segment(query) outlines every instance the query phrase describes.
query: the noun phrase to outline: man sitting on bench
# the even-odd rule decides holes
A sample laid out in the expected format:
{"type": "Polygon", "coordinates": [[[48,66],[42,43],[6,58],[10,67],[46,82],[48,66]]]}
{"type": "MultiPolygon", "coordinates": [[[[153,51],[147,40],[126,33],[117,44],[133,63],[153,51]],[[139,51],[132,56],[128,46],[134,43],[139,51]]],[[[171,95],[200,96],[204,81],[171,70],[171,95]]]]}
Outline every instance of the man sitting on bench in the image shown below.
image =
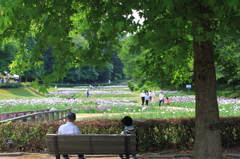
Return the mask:
{"type": "MultiPolygon", "coordinates": [[[[67,120],[66,124],[61,125],[58,130],[58,134],[81,134],[81,133],[78,127],[74,125],[74,121],[76,120],[76,114],[72,112],[69,112],[66,117],[66,122],[67,120]]],[[[68,154],[62,154],[63,158],[65,159],[69,159],[68,154]]],[[[78,158],[80,159],[84,159],[84,155],[80,155],[79,153],[78,158]]]]}

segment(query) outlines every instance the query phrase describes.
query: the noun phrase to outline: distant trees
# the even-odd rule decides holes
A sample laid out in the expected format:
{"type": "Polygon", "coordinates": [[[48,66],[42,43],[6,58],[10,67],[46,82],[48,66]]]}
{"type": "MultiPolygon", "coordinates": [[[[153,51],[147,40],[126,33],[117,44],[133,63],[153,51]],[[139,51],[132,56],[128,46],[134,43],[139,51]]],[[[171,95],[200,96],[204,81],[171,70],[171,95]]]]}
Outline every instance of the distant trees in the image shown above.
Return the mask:
{"type": "MultiPolygon", "coordinates": [[[[166,51],[162,51],[160,56],[158,55],[158,51],[160,52],[161,49],[155,48],[156,50],[145,48],[146,47],[136,45],[139,41],[135,34],[124,37],[121,41],[121,47],[118,55],[124,64],[124,73],[128,76],[140,81],[152,81],[149,83],[156,83],[159,87],[163,88],[166,86],[178,86],[184,83],[192,83],[193,79],[193,57],[191,56],[186,57],[185,59],[175,58],[171,55],[178,49],[182,49],[175,46],[166,51]]],[[[184,50],[189,54],[193,51],[190,43],[186,43],[184,50]]]]}
{"type": "Polygon", "coordinates": [[[17,42],[15,41],[11,41],[5,44],[1,43],[0,46],[0,73],[3,73],[5,71],[10,72],[10,68],[9,66],[14,59],[15,56],[18,50],[17,46],[17,42]]]}
{"type": "MultiPolygon", "coordinates": [[[[109,78],[111,81],[118,80],[122,80],[126,78],[123,72],[123,65],[122,61],[118,58],[118,52],[114,52],[111,57],[111,61],[105,63],[105,67],[100,68],[95,66],[86,65],[73,67],[68,70],[65,77],[61,80],[56,82],[73,83],[93,83],[108,82],[109,78]]],[[[53,67],[56,62],[54,58],[52,46],[45,50],[39,49],[42,51],[41,58],[41,62],[39,66],[35,68],[36,63],[34,58],[31,53],[37,41],[35,38],[30,37],[26,40],[24,52],[25,50],[24,58],[26,63],[27,60],[30,65],[22,72],[18,74],[22,76],[21,77],[23,82],[32,81],[40,78],[44,75],[48,75],[52,74],[54,70],[53,67]]],[[[0,47],[2,48],[0,54],[1,59],[0,68],[3,71],[9,71],[9,66],[12,62],[14,60],[15,56],[19,50],[17,43],[12,42],[7,44],[0,47]]],[[[79,47],[83,45],[86,41],[83,36],[79,36],[73,40],[75,44],[79,47]]]]}
{"type": "Polygon", "coordinates": [[[240,81],[240,41],[238,37],[225,37],[227,38],[218,39],[215,54],[216,61],[215,63],[216,71],[216,75],[217,79],[223,80],[227,83],[232,85],[232,89],[234,93],[236,91],[235,84],[240,81]]]}

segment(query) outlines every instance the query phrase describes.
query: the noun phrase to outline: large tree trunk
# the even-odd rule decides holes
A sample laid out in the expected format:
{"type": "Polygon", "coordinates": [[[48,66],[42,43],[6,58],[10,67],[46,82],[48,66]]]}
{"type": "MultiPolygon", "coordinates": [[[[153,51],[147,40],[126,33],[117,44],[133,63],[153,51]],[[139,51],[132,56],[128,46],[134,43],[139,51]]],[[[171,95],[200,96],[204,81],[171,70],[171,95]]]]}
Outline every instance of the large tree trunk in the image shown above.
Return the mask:
{"type": "Polygon", "coordinates": [[[195,40],[194,45],[194,74],[196,87],[196,113],[195,132],[194,155],[194,159],[222,159],[222,151],[220,131],[217,124],[219,123],[219,114],[217,101],[216,94],[216,81],[213,54],[212,41],[205,41],[198,44],[195,40]],[[213,126],[211,129],[211,125],[213,126]]]}

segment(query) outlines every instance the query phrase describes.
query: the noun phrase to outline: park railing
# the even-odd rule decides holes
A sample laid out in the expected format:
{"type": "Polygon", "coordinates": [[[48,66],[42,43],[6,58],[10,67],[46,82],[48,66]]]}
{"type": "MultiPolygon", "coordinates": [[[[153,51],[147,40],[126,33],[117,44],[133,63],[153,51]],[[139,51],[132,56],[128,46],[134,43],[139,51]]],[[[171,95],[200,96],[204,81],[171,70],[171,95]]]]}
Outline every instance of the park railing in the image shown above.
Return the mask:
{"type": "Polygon", "coordinates": [[[50,109],[40,109],[38,110],[34,110],[24,111],[14,112],[10,112],[0,113],[0,119],[3,120],[9,119],[17,117],[24,116],[28,114],[38,113],[39,112],[43,112],[50,111],[50,109]]]}
{"type": "Polygon", "coordinates": [[[14,121],[31,122],[35,122],[52,121],[61,120],[65,119],[67,113],[70,112],[71,109],[65,109],[61,110],[49,111],[49,109],[40,109],[42,110],[24,111],[20,112],[16,112],[0,113],[0,118],[1,116],[2,120],[0,120],[0,123],[11,121],[16,122],[14,121]],[[29,114],[30,113],[32,114],[29,114]]]}

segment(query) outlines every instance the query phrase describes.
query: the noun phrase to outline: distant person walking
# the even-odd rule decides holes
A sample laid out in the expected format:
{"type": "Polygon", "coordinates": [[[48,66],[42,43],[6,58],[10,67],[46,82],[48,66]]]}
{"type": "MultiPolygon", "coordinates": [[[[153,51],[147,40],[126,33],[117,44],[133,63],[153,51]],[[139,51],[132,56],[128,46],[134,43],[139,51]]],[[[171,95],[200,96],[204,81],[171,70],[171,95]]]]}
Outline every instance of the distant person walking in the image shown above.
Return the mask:
{"type": "Polygon", "coordinates": [[[145,94],[144,89],[140,95],[142,102],[142,106],[144,106],[145,98],[145,94]]]}
{"type": "Polygon", "coordinates": [[[87,87],[86,94],[87,99],[89,96],[89,89],[87,87]]]}
{"type": "Polygon", "coordinates": [[[152,102],[155,102],[155,97],[156,95],[154,90],[152,93],[152,102]]]}
{"type": "Polygon", "coordinates": [[[148,91],[147,91],[145,95],[145,101],[147,107],[148,105],[148,104],[150,97],[148,91]]]}
{"type": "Polygon", "coordinates": [[[161,91],[159,95],[159,106],[163,105],[162,106],[165,104],[164,103],[164,95],[162,91],[161,91]]]}
{"type": "Polygon", "coordinates": [[[170,100],[167,96],[166,99],[166,106],[170,106],[170,100]]]}
{"type": "Polygon", "coordinates": [[[149,102],[152,102],[152,93],[150,89],[149,94],[149,102]]]}

